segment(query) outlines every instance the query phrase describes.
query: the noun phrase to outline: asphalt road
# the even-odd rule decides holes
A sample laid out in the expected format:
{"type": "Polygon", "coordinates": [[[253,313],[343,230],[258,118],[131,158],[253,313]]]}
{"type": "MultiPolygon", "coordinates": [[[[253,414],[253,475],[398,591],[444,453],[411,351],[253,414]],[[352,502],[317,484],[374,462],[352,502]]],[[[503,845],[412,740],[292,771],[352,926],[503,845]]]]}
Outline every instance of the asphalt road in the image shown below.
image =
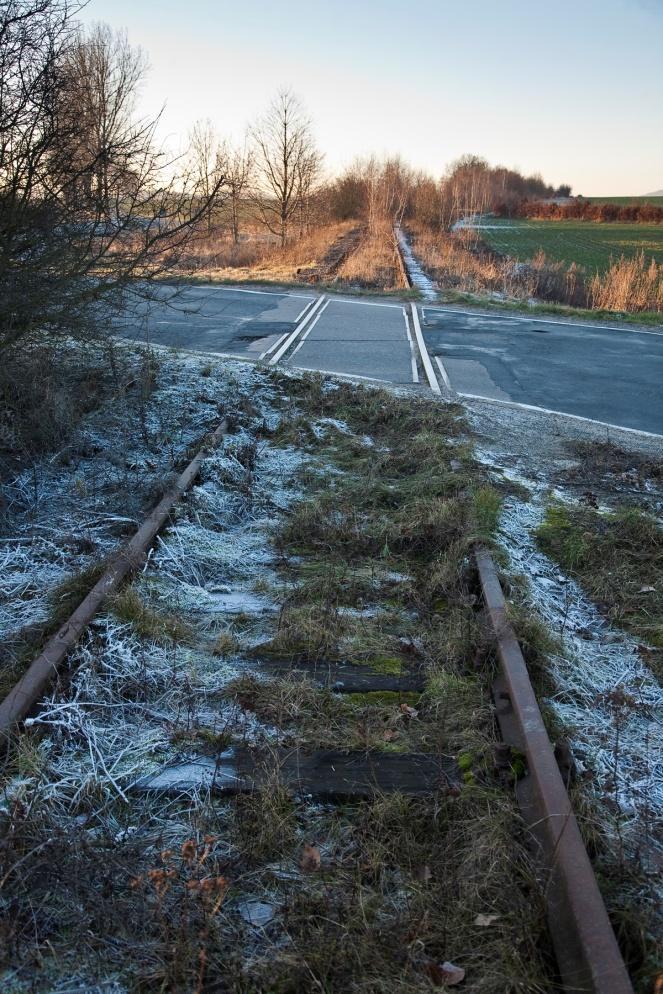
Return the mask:
{"type": "Polygon", "coordinates": [[[554,321],[470,314],[424,306],[422,328],[427,347],[432,358],[440,357],[451,385],[460,395],[474,396],[535,406],[626,427],[663,434],[663,334],[558,323],[554,321]]]}
{"type": "Polygon", "coordinates": [[[310,330],[303,330],[302,337],[288,360],[288,364],[298,368],[311,369],[382,380],[390,383],[412,384],[418,374],[412,361],[414,354],[406,309],[402,305],[329,298],[310,325],[310,330]]]}
{"type": "MultiPolygon", "coordinates": [[[[663,435],[663,334],[506,316],[477,314],[425,305],[418,309],[425,344],[439,380],[461,395],[526,405],[663,435]]],[[[414,342],[414,325],[409,305],[378,298],[347,299],[335,296],[321,298],[316,292],[189,285],[174,298],[170,289],[162,287],[160,301],[139,307],[117,330],[124,337],[173,347],[230,355],[405,385],[420,383],[420,389],[429,389],[421,358],[414,342]]]]}
{"type": "MultiPolygon", "coordinates": [[[[160,290],[160,300],[147,305],[141,302],[117,327],[118,334],[131,340],[268,361],[276,354],[287,337],[297,328],[320,295],[312,293],[198,285],[187,287],[177,293],[165,286],[160,290]]],[[[365,300],[350,300],[334,297],[325,299],[284,357],[284,363],[297,368],[312,369],[411,385],[418,377],[406,310],[401,303],[365,300]]]]}
{"type": "Polygon", "coordinates": [[[118,334],[129,339],[186,349],[237,355],[246,358],[258,358],[275,345],[284,335],[293,330],[302,313],[316,299],[313,294],[228,288],[221,286],[194,285],[177,291],[165,285],[159,290],[160,302],[141,303],[117,326],[118,334]]]}

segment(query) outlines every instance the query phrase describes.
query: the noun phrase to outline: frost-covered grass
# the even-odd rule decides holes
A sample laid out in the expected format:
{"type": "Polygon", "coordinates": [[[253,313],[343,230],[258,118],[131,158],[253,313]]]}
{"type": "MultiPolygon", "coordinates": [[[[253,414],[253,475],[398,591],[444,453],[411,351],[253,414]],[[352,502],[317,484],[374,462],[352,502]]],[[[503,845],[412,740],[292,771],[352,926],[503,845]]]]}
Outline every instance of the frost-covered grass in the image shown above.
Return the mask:
{"type": "MultiPolygon", "coordinates": [[[[5,482],[0,554],[0,684],[4,673],[14,678],[39,629],[48,630],[51,620],[58,615],[58,588],[111,553],[135,527],[161,495],[165,477],[184,462],[197,442],[238,404],[248,372],[239,364],[225,364],[222,377],[209,370],[209,361],[191,355],[183,359],[162,351],[161,356],[126,360],[122,367],[126,376],[136,374],[135,385],[97,407],[75,427],[64,449],[43,456],[5,482]],[[139,372],[149,362],[151,386],[147,394],[141,389],[139,372]]],[[[97,361],[107,361],[101,352],[97,361]]]]}
{"type": "Polygon", "coordinates": [[[53,691],[22,737],[9,767],[4,797],[2,867],[16,908],[6,932],[13,952],[5,979],[16,991],[56,989],[66,983],[116,983],[120,989],[196,990],[201,976],[232,991],[309,990],[311,982],[336,989],[426,991],[444,959],[460,958],[469,973],[468,989],[487,992],[527,977],[538,990],[550,989],[541,890],[518,836],[511,790],[493,779],[490,757],[492,729],[486,680],[477,678],[465,647],[481,644],[467,573],[467,542],[479,526],[473,494],[481,489],[456,412],[378,391],[332,386],[315,377],[302,380],[250,370],[236,389],[234,431],[205,463],[201,477],[162,533],[141,575],[100,615],[73,655],[69,682],[53,691]],[[336,809],[286,792],[271,758],[277,745],[294,751],[323,743],[333,747],[463,751],[464,788],[415,803],[396,797],[336,809]],[[434,667],[435,675],[424,697],[337,698],[303,682],[267,679],[258,657],[307,612],[320,626],[320,609],[337,640],[332,651],[363,664],[434,667]],[[218,756],[240,745],[258,747],[271,777],[256,794],[231,802],[212,797],[196,779],[173,800],[135,789],[152,773],[218,756]],[[334,509],[320,488],[335,487],[341,544],[352,500],[366,537],[354,531],[345,565],[339,547],[315,543],[334,526],[334,509]],[[294,414],[311,422],[306,444],[293,445],[285,426],[294,414]],[[427,450],[429,462],[414,484],[412,466],[427,450]],[[487,910],[499,916],[491,930],[475,923],[487,910]],[[307,507],[321,504],[326,516],[314,523],[307,507]],[[306,846],[314,851],[313,869],[303,869],[306,846]],[[30,955],[39,948],[43,966],[36,972],[30,955]],[[426,547],[441,522],[446,532],[426,547]]]}
{"type": "MultiPolygon", "coordinates": [[[[527,623],[518,635],[533,633],[545,651],[531,671],[554,734],[562,733],[568,738],[576,769],[571,791],[581,828],[598,874],[611,916],[641,990],[647,990],[660,956],[661,896],[658,867],[663,847],[656,827],[663,807],[663,755],[661,733],[663,722],[663,691],[651,668],[652,657],[639,636],[627,634],[612,624],[604,602],[600,607],[589,598],[601,570],[609,571],[612,561],[606,556],[595,567],[595,575],[580,576],[569,563],[548,555],[550,547],[536,538],[545,527],[551,484],[544,478],[531,479],[526,467],[503,474],[530,490],[525,500],[519,493],[506,496],[500,523],[500,537],[507,553],[518,611],[514,619],[517,631],[524,617],[527,623]]],[[[567,481],[579,477],[581,486],[596,485],[597,475],[589,476],[588,461],[558,474],[567,481]]],[[[569,492],[555,490],[557,507],[565,507],[572,519],[592,512],[576,507],[569,492]]],[[[603,474],[606,452],[596,452],[592,460],[603,474]]],[[[635,561],[647,559],[646,543],[635,552],[635,561]]],[[[638,457],[622,453],[624,465],[638,464],[638,457]]],[[[481,456],[491,466],[493,457],[486,451],[481,456]]],[[[589,533],[581,533],[583,542],[590,539],[589,533]]],[[[586,459],[582,446],[577,454],[586,459]]]]}
{"type": "Polygon", "coordinates": [[[649,658],[650,666],[659,676],[663,676],[663,529],[655,518],[633,507],[607,513],[587,508],[571,507],[559,502],[550,505],[537,533],[541,548],[581,583],[594,599],[603,605],[614,622],[626,628],[651,647],[649,658]]]}
{"type": "MultiPolygon", "coordinates": [[[[474,456],[460,411],[404,395],[224,362],[203,375],[202,360],[165,357],[164,408],[181,417],[183,438],[187,404],[196,429],[209,427],[208,410],[231,415],[231,433],[205,461],[199,480],[163,530],[139,576],[98,617],[72,656],[69,678],[51,691],[9,758],[0,809],[0,878],[5,880],[3,982],[18,994],[100,985],[115,990],[195,991],[220,986],[233,994],[282,990],[429,991],[447,960],[465,969],[467,991],[552,991],[555,984],[544,920],[543,888],[523,841],[512,789],[515,770],[496,770],[490,689],[494,665],[478,606],[470,552],[473,540],[493,541],[500,501],[474,456]],[[417,801],[391,795],[360,804],[322,805],[286,789],[279,775],[277,750],[301,753],[317,747],[455,755],[462,781],[417,801]],[[426,682],[423,695],[337,695],[301,678],[277,677],[259,661],[271,652],[292,659],[347,661],[390,675],[414,669],[426,682]],[[234,802],[215,796],[197,770],[221,763],[237,747],[250,747],[262,767],[261,787],[234,802]],[[179,772],[177,796],[146,790],[151,775],[179,772]]],[[[617,759],[606,731],[615,701],[591,702],[606,680],[598,653],[587,677],[574,675],[580,659],[564,652],[550,659],[550,675],[560,686],[552,698],[592,779],[583,794],[618,806],[619,819],[591,812],[600,833],[617,824],[627,860],[643,823],[645,791],[656,787],[647,764],[645,709],[655,704],[644,669],[632,673],[646,706],[620,720],[624,746],[617,759]]],[[[91,511],[71,487],[72,471],[61,466],[48,483],[61,498],[48,518],[58,549],[60,519],[72,531],[91,511]]],[[[502,525],[514,565],[538,552],[506,486],[506,509],[502,525]]],[[[140,515],[140,493],[126,495],[128,507],[117,516],[117,489],[97,494],[99,520],[140,515]]],[[[100,525],[102,540],[62,558],[63,572],[81,571],[115,532],[100,525]]],[[[25,595],[21,570],[30,570],[26,550],[7,586],[7,611],[25,595]]],[[[28,508],[17,511],[16,526],[28,535],[28,508]]],[[[632,947],[632,963],[640,966],[641,947],[632,947]]],[[[623,886],[612,906],[633,893],[623,886]]],[[[33,520],[48,520],[38,504],[33,520]]]]}

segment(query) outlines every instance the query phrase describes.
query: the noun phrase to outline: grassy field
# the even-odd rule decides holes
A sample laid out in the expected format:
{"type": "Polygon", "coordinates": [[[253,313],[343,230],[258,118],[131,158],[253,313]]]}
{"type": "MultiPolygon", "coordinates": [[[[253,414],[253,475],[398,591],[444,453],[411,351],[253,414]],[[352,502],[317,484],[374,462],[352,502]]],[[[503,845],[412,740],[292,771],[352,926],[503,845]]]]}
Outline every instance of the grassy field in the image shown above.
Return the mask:
{"type": "Polygon", "coordinates": [[[611,258],[617,259],[622,255],[629,257],[644,252],[647,258],[654,257],[658,263],[663,263],[663,225],[634,223],[601,223],[582,221],[515,220],[491,218],[489,226],[478,229],[482,238],[500,253],[525,260],[533,257],[539,250],[543,250],[548,258],[568,263],[576,262],[590,272],[607,270],[611,258]]]}

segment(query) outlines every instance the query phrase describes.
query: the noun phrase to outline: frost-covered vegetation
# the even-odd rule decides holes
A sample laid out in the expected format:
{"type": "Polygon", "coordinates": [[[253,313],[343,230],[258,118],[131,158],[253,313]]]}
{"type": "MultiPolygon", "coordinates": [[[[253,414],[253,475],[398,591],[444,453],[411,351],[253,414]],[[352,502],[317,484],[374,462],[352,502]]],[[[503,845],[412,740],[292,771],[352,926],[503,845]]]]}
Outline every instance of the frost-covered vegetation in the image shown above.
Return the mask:
{"type": "MultiPolygon", "coordinates": [[[[543,888],[524,845],[512,790],[519,762],[496,764],[490,685],[495,664],[477,605],[477,589],[469,552],[474,539],[494,542],[502,495],[507,504],[502,526],[516,570],[531,538],[512,529],[512,484],[489,486],[488,471],[475,461],[467,428],[453,408],[388,392],[162,352],[151,360],[152,388],[139,410],[109,405],[89,414],[67,442],[76,458],[38,461],[31,467],[32,491],[15,480],[2,549],[14,581],[5,588],[2,609],[7,645],[27,644],[21,605],[41,624],[89,583],[88,569],[148,508],[169,453],[177,460],[224,415],[231,430],[158,540],[142,573],[107,605],[71,657],[68,677],[49,694],[8,756],[3,773],[2,827],[5,916],[4,985],[17,992],[99,984],[117,989],[201,990],[218,983],[230,991],[287,989],[428,990],[452,963],[471,990],[555,989],[543,913],[543,888]],[[454,756],[461,780],[419,800],[390,795],[335,807],[289,789],[279,772],[278,756],[320,749],[454,756]],[[422,691],[347,695],[320,687],[314,674],[273,668],[285,659],[296,666],[345,662],[381,674],[419,673],[422,691]],[[232,801],[213,791],[214,773],[242,748],[250,748],[261,771],[259,788],[232,801]],[[79,480],[99,481],[82,492],[79,480]]],[[[553,736],[569,736],[581,771],[576,790],[606,878],[606,892],[632,967],[646,977],[652,940],[647,877],[639,877],[640,916],[627,921],[640,845],[654,800],[646,715],[657,700],[643,670],[633,671],[642,705],[610,725],[613,702],[598,707],[591,694],[608,675],[601,654],[584,655],[573,606],[567,610],[568,633],[545,608],[546,633],[521,595],[516,620],[527,654],[549,697],[553,736]]],[[[632,649],[626,642],[610,644],[611,680],[632,649]]],[[[544,587],[535,580],[530,599],[538,604],[544,587]]],[[[588,611],[577,591],[579,617],[588,611]]]]}

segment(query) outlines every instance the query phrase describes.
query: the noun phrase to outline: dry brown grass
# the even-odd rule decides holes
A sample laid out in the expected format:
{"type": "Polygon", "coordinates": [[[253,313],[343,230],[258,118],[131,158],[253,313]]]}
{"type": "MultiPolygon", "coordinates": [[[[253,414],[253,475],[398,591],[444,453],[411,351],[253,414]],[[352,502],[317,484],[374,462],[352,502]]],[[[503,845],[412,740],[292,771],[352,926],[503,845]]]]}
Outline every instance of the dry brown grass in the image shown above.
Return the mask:
{"type": "Polygon", "coordinates": [[[357,249],[347,258],[338,270],[338,280],[366,287],[376,287],[382,289],[398,289],[400,285],[395,256],[392,225],[388,223],[382,223],[363,237],[357,249]]]}
{"type": "Polygon", "coordinates": [[[423,226],[413,226],[410,230],[413,240],[415,253],[425,268],[441,287],[461,290],[473,293],[493,291],[510,298],[525,299],[535,297],[542,300],[559,302],[575,306],[586,306],[587,298],[582,272],[575,264],[567,268],[563,263],[550,262],[543,253],[539,253],[526,264],[503,258],[484,248],[472,232],[465,231],[452,234],[433,230],[423,226]]]}
{"type": "Polygon", "coordinates": [[[224,280],[278,282],[296,281],[302,277],[300,271],[310,269],[320,265],[333,245],[357,225],[349,221],[320,226],[302,238],[294,238],[283,248],[277,244],[276,237],[258,228],[248,230],[240,244],[236,247],[228,234],[220,233],[196,241],[195,250],[186,262],[195,268],[196,274],[224,280]]]}
{"type": "Polygon", "coordinates": [[[502,257],[491,251],[470,231],[451,233],[439,232],[421,225],[414,225],[410,228],[416,256],[442,289],[449,288],[473,293],[496,292],[510,298],[540,300],[603,311],[628,312],[663,311],[663,266],[652,260],[648,264],[643,253],[632,258],[623,257],[612,262],[607,272],[588,278],[583,268],[574,263],[570,265],[550,260],[542,250],[526,263],[502,257]]]}
{"type": "Polygon", "coordinates": [[[616,311],[663,311],[663,265],[658,265],[653,258],[648,265],[643,253],[632,258],[621,257],[618,261],[613,261],[605,273],[595,275],[589,283],[591,306],[596,309],[616,311]]]}

